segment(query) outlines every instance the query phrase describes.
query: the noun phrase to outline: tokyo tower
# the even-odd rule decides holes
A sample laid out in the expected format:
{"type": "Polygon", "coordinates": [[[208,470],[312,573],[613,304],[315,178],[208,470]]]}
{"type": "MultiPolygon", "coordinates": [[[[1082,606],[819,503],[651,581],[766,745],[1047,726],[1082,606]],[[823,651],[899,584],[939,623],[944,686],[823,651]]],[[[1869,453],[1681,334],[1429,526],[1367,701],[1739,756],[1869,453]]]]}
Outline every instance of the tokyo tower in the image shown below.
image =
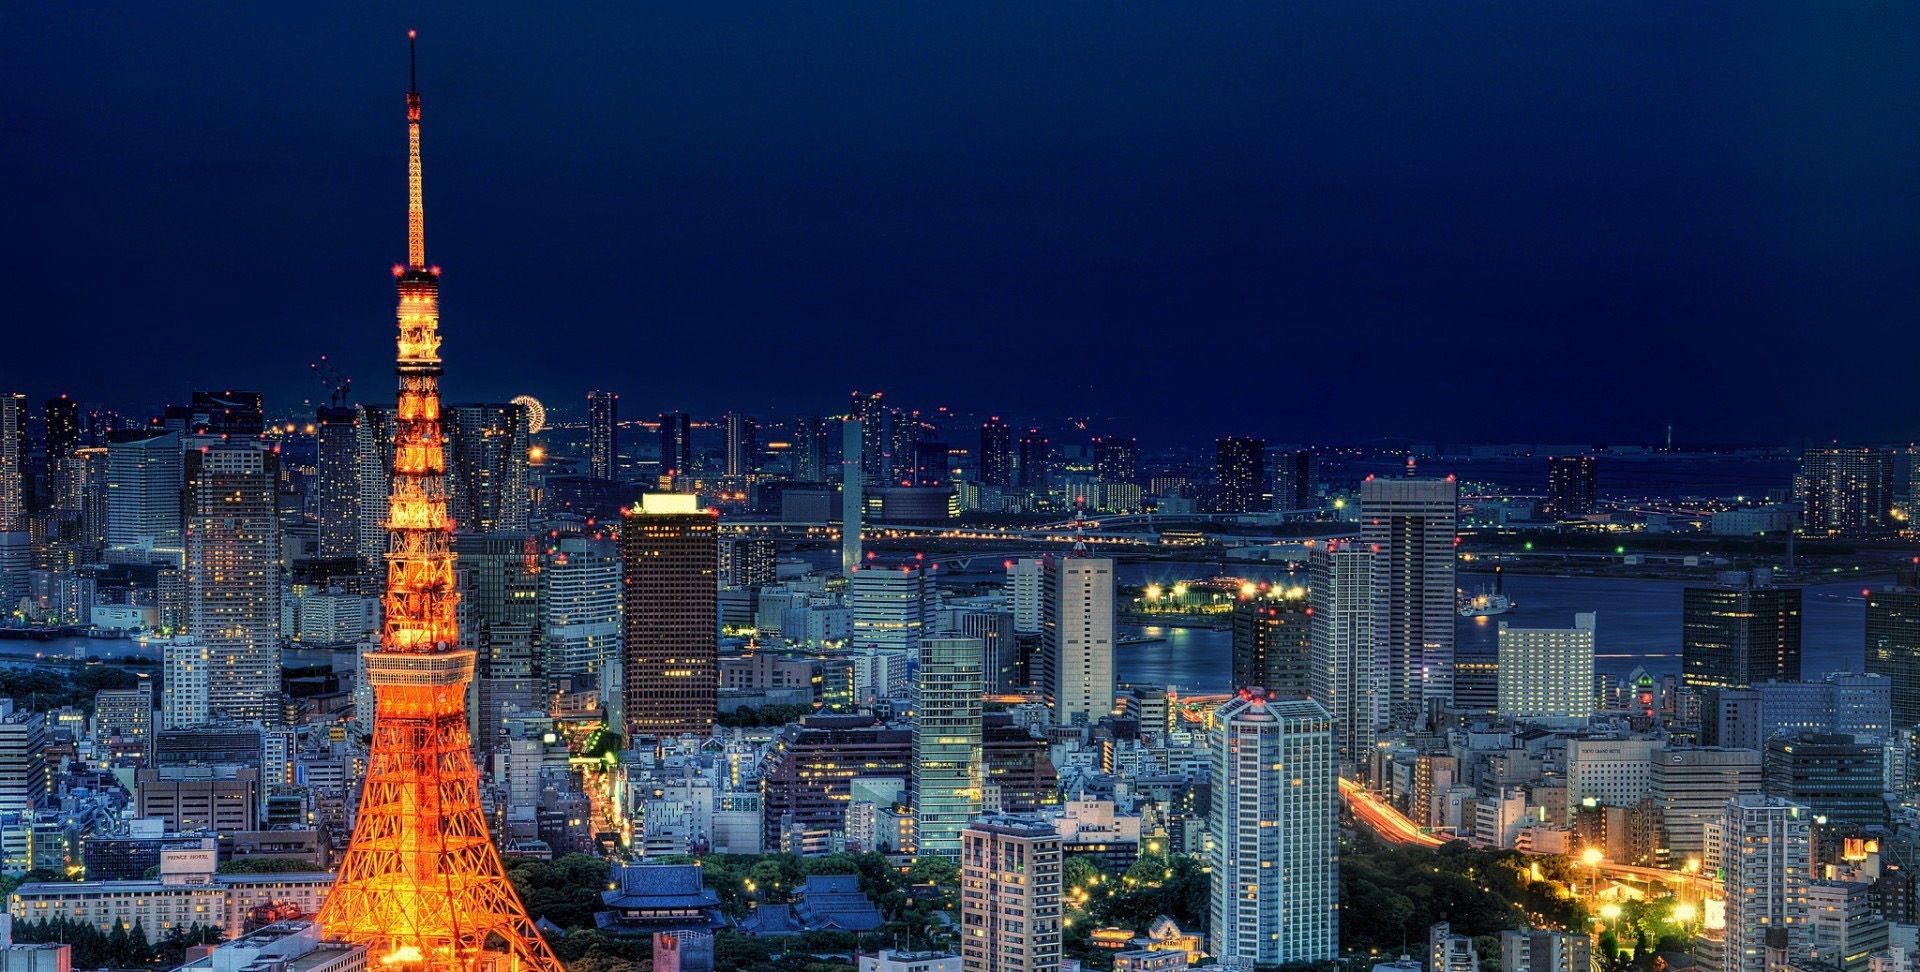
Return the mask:
{"type": "Polygon", "coordinates": [[[383,636],[379,647],[363,657],[376,702],[371,748],[354,832],[334,886],[318,917],[328,938],[368,945],[372,966],[403,972],[562,972],[562,967],[535,928],[509,882],[482,815],[468,729],[466,699],[475,664],[474,652],[457,650],[456,600],[439,399],[438,268],[426,265],[420,139],[421,102],[411,65],[413,33],[409,31],[411,88],[407,96],[409,151],[408,263],[393,268],[398,288],[398,377],[383,636]]]}

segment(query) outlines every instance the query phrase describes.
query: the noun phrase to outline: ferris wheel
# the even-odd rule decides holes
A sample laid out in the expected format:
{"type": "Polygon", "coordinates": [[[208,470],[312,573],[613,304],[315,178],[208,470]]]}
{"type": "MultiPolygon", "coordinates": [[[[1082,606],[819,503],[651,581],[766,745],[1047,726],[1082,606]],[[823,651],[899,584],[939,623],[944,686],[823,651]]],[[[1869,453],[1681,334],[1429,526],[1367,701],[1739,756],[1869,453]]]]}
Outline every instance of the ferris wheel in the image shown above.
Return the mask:
{"type": "Polygon", "coordinates": [[[546,423],[546,411],[541,402],[529,395],[521,395],[512,399],[510,403],[522,406],[527,410],[529,421],[529,434],[537,434],[544,430],[546,423]]]}

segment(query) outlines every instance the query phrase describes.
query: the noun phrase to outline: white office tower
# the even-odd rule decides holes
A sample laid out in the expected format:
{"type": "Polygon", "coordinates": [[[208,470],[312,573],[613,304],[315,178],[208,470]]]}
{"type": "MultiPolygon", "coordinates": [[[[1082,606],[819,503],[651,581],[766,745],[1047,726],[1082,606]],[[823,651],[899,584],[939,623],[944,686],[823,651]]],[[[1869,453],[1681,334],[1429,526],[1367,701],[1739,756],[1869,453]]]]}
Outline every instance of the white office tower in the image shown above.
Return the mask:
{"type": "Polygon", "coordinates": [[[1506,718],[1533,719],[1586,720],[1594,711],[1594,677],[1595,613],[1577,613],[1572,628],[1523,628],[1500,623],[1498,633],[1498,672],[1497,713],[1506,718]]]}
{"type": "Polygon", "coordinates": [[[1036,634],[1042,630],[1044,571],[1042,561],[1034,558],[1016,560],[1008,569],[1008,584],[1014,619],[1014,631],[1019,634],[1036,634]]]}
{"type": "Polygon", "coordinates": [[[1330,961],[1338,952],[1338,786],[1333,721],[1322,706],[1313,700],[1275,699],[1245,688],[1215,713],[1209,746],[1213,759],[1211,949],[1223,967],[1242,969],[1330,961]]]}
{"type": "Polygon", "coordinates": [[[37,809],[47,796],[48,777],[45,755],[47,728],[44,714],[15,711],[11,699],[0,703],[0,812],[23,812],[37,809]]]}
{"type": "Polygon", "coordinates": [[[863,475],[863,425],[856,416],[843,423],[841,555],[842,575],[850,578],[863,561],[862,529],[864,516],[863,475]]]}
{"type": "Polygon", "coordinates": [[[540,575],[544,674],[551,675],[567,674],[602,675],[610,661],[619,657],[622,633],[621,564],[617,541],[583,537],[562,538],[547,556],[540,575]]]}
{"type": "Polygon", "coordinates": [[[1042,609],[1043,644],[1041,650],[1042,685],[1053,707],[1056,725],[1091,725],[1112,713],[1115,701],[1114,646],[1114,575],[1113,560],[1076,555],[1047,558],[1044,562],[1045,581],[1042,609]]]}
{"type": "Polygon", "coordinates": [[[1720,818],[1728,801],[1743,794],[1758,795],[1762,790],[1762,755],[1758,750],[1714,747],[1670,747],[1652,755],[1650,794],[1662,816],[1664,842],[1670,860],[1678,864],[1701,861],[1705,852],[1705,832],[1710,821],[1720,818]]]}
{"type": "Polygon", "coordinates": [[[922,640],[931,633],[934,620],[934,608],[930,575],[918,561],[895,565],[866,564],[856,567],[850,575],[851,645],[857,649],[905,652],[909,658],[917,657],[922,640]]]}
{"type": "Polygon", "coordinates": [[[912,777],[919,854],[959,859],[962,831],[981,812],[983,784],[982,723],[984,645],[979,640],[963,638],[928,638],[923,644],[914,678],[915,695],[912,777]]]}
{"type": "Polygon", "coordinates": [[[1061,886],[1063,867],[1062,840],[1052,822],[1037,816],[991,814],[978,818],[962,832],[960,911],[961,959],[964,972],[1058,972],[1061,965],[1062,939],[1061,886]]]}
{"type": "Polygon", "coordinates": [[[145,562],[155,551],[173,554],[175,564],[181,547],[183,461],[178,433],[151,431],[115,433],[107,448],[107,543],[130,562],[145,562]]]}
{"type": "Polygon", "coordinates": [[[1328,540],[1310,551],[1309,694],[1333,716],[1340,766],[1350,776],[1370,763],[1378,718],[1376,713],[1373,554],[1365,546],[1328,540]]]}
{"type": "Polygon", "coordinates": [[[1429,701],[1451,704],[1456,614],[1455,551],[1458,492],[1454,479],[1388,479],[1370,476],[1361,486],[1361,543],[1376,552],[1374,617],[1383,723],[1396,729],[1411,729],[1422,723],[1429,701]]]}
{"type": "Polygon", "coordinates": [[[1811,947],[1808,893],[1811,865],[1811,811],[1802,805],[1763,796],[1739,796],[1727,804],[1720,819],[1707,826],[1705,873],[1722,870],[1726,892],[1724,931],[1718,936],[1704,934],[1697,943],[1699,964],[1716,972],[1768,972],[1769,935],[1784,935],[1789,955],[1805,956],[1811,947]]]}
{"type": "Polygon", "coordinates": [[[211,659],[208,648],[191,637],[179,637],[166,642],[163,648],[162,679],[162,719],[165,729],[181,729],[205,725],[211,721],[209,706],[211,659]]]}
{"type": "Polygon", "coordinates": [[[281,650],[280,535],[277,519],[277,463],[273,454],[253,443],[212,443],[197,450],[190,456],[190,495],[187,574],[189,631],[211,654],[209,703],[212,716],[219,719],[281,721],[281,650]]]}
{"type": "Polygon", "coordinates": [[[1878,911],[1872,898],[1872,885],[1863,881],[1820,880],[1810,882],[1808,889],[1810,931],[1814,960],[1850,972],[1870,972],[1871,955],[1886,950],[1889,944],[1889,924],[1878,911]]]}

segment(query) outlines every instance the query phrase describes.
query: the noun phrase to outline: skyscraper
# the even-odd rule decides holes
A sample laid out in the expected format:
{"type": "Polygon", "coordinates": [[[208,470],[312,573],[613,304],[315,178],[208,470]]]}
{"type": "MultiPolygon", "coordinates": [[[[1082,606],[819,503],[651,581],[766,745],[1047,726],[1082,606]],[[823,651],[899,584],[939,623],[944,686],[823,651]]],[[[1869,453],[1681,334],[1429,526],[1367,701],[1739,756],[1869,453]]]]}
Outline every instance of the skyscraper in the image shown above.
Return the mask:
{"type": "Polygon", "coordinates": [[[622,635],[621,615],[622,563],[615,541],[583,537],[569,537],[558,540],[539,575],[541,590],[540,604],[544,662],[542,670],[548,675],[569,674],[600,675],[619,660],[622,635]]]}
{"type": "Polygon", "coordinates": [[[1232,616],[1232,683],[1235,688],[1262,687],[1273,697],[1305,697],[1309,694],[1311,613],[1303,587],[1246,596],[1234,605],[1232,616]]]}
{"type": "Polygon", "coordinates": [[[210,654],[209,708],[215,718],[277,722],[281,719],[280,695],[281,653],[280,533],[276,515],[277,455],[250,441],[212,443],[188,453],[191,506],[188,522],[187,567],[189,627],[193,637],[210,654]]]}
{"type": "Polygon", "coordinates": [[[588,393],[589,433],[588,440],[589,476],[602,480],[618,479],[619,467],[618,436],[618,394],[606,391],[593,391],[588,393]]]}
{"type": "Polygon", "coordinates": [[[1868,447],[1810,447],[1803,455],[1802,469],[1795,485],[1803,510],[1803,530],[1810,535],[1857,537],[1879,537],[1892,533],[1892,480],[1893,458],[1891,450],[1868,447]]]}
{"type": "Polygon", "coordinates": [[[23,451],[20,447],[27,420],[23,397],[15,394],[0,394],[0,618],[10,615],[27,591],[27,577],[32,565],[23,482],[23,451]]]}
{"type": "Polygon", "coordinates": [[[321,558],[352,558],[360,555],[360,471],[358,413],[353,407],[327,406],[318,409],[316,433],[316,474],[313,492],[313,507],[317,530],[317,550],[321,558]]]}
{"type": "Polygon", "coordinates": [[[717,515],[701,507],[691,494],[645,494],[624,516],[622,540],[624,567],[624,705],[628,736],[669,737],[684,733],[710,736],[717,713],[718,569],[717,515]]]}
{"type": "Polygon", "coordinates": [[[1683,596],[1683,681],[1690,686],[1708,688],[1737,688],[1768,680],[1799,681],[1801,669],[1801,589],[1772,585],[1767,573],[1724,575],[1720,584],[1710,587],[1687,587],[1683,596]]]}
{"type": "Polygon", "coordinates": [[[390,536],[387,521],[389,499],[392,487],[395,416],[392,407],[356,406],[356,436],[358,507],[358,555],[361,561],[363,574],[370,577],[383,577],[387,569],[385,561],[390,536]]]}
{"type": "Polygon", "coordinates": [[[1724,932],[1719,936],[1706,935],[1697,941],[1702,965],[1723,972],[1767,972],[1769,937],[1784,937],[1788,949],[1803,953],[1811,944],[1808,908],[1808,883],[1811,877],[1811,812],[1801,805],[1758,795],[1742,795],[1728,802],[1720,818],[1707,826],[1705,872],[1721,871],[1726,891],[1724,932]]]}
{"type": "Polygon", "coordinates": [[[861,448],[856,452],[847,452],[858,457],[858,464],[864,483],[883,484],[889,480],[891,451],[893,436],[892,423],[893,413],[885,404],[882,392],[862,393],[856,390],[851,394],[849,418],[860,426],[861,448]]]}
{"type": "Polygon", "coordinates": [[[131,550],[181,550],[181,494],[183,481],[180,437],[175,433],[150,430],[113,433],[108,444],[108,545],[131,550]]]}
{"type": "Polygon", "coordinates": [[[1549,457],[1546,502],[1547,512],[1557,519],[1566,520],[1584,517],[1596,510],[1596,459],[1592,455],[1549,457]]]}
{"type": "Polygon", "coordinates": [[[908,560],[904,562],[878,563],[870,561],[856,568],[850,576],[849,604],[851,619],[851,643],[854,648],[903,652],[907,658],[918,658],[923,639],[931,633],[934,611],[932,578],[919,560],[908,560]]]}
{"type": "Polygon", "coordinates": [[[165,643],[163,650],[163,727],[170,729],[190,728],[210,722],[211,656],[206,646],[191,637],[176,637],[165,643]]]}
{"type": "Polygon", "coordinates": [[[1377,721],[1375,684],[1377,640],[1374,629],[1374,553],[1366,546],[1330,541],[1312,547],[1309,556],[1310,583],[1309,694],[1331,714],[1341,766],[1351,771],[1368,764],[1373,748],[1377,721]]]}
{"type": "Polygon", "coordinates": [[[1865,640],[1865,672],[1886,676],[1891,682],[1893,725],[1900,727],[1920,726],[1920,589],[1911,575],[1903,576],[1897,586],[1870,591],[1866,599],[1865,640]]]}
{"type": "Polygon", "coordinates": [[[961,848],[961,831],[981,812],[984,762],[982,753],[983,643],[970,638],[934,638],[924,641],[914,677],[913,802],[919,854],[958,859],[961,848]]]}
{"type": "Polygon", "coordinates": [[[1273,473],[1273,509],[1284,511],[1317,510],[1321,505],[1318,492],[1319,468],[1319,455],[1309,450],[1283,450],[1276,455],[1273,473]]]}
{"type": "Polygon", "coordinates": [[[856,419],[849,419],[842,424],[843,455],[842,460],[841,570],[842,576],[850,578],[862,562],[864,515],[864,427],[856,419]]]}
{"type": "Polygon", "coordinates": [[[1104,435],[1095,437],[1092,442],[1093,471],[1096,482],[1103,485],[1132,484],[1138,481],[1136,438],[1129,436],[1104,435]]]}
{"type": "Polygon", "coordinates": [[[995,415],[983,423],[980,429],[980,482],[985,486],[1003,490],[1011,489],[1014,484],[1014,471],[1012,433],[1007,423],[995,415]]]}
{"type": "Polygon", "coordinates": [[[1262,509],[1262,500],[1267,483],[1264,467],[1265,441],[1260,439],[1228,436],[1216,440],[1216,510],[1223,513],[1242,513],[1262,509]]]}
{"type": "Polygon", "coordinates": [[[1585,720],[1594,712],[1594,675],[1595,613],[1577,613],[1572,628],[1516,627],[1501,621],[1498,632],[1498,694],[1496,710],[1502,716],[1517,718],[1552,718],[1585,720]]]}
{"type": "Polygon", "coordinates": [[[687,413],[673,412],[659,415],[660,453],[660,472],[662,476],[691,475],[694,471],[694,456],[692,446],[691,419],[687,413]]]}
{"type": "Polygon", "coordinates": [[[75,474],[72,460],[81,445],[81,430],[78,402],[62,395],[45,401],[43,408],[46,444],[46,466],[53,508],[70,512],[80,512],[82,485],[75,474]]]}
{"type": "Polygon", "coordinates": [[[408,94],[409,176],[408,260],[396,269],[399,395],[395,415],[384,628],[379,649],[361,654],[361,664],[375,695],[377,708],[353,837],[317,919],[327,937],[363,946],[383,964],[397,970],[514,968],[530,972],[564,972],[520,903],[489,836],[471,754],[466,699],[475,664],[474,653],[454,647],[459,641],[439,402],[438,268],[426,264],[420,140],[421,104],[416,84],[408,94]]]}
{"type": "Polygon", "coordinates": [[[1428,702],[1450,703],[1455,634],[1455,552],[1458,493],[1454,479],[1386,479],[1370,476],[1361,486],[1361,543],[1376,551],[1374,624],[1378,650],[1382,723],[1404,729],[1419,724],[1428,702]]]}
{"type": "Polygon", "coordinates": [[[1215,713],[1209,750],[1213,753],[1211,951],[1223,966],[1248,968],[1331,961],[1338,953],[1338,777],[1332,720],[1323,707],[1311,700],[1276,700],[1244,688],[1215,713]]]}
{"type": "Polygon", "coordinates": [[[526,405],[516,403],[449,406],[443,410],[447,456],[447,486],[449,511],[458,532],[524,531],[530,526],[532,497],[529,462],[530,418],[526,405]]]}
{"type": "Polygon", "coordinates": [[[803,416],[793,420],[792,433],[791,468],[794,480],[807,483],[819,483],[828,481],[827,467],[828,421],[818,416],[803,416]]]}
{"type": "Polygon", "coordinates": [[[758,425],[752,418],[737,412],[728,412],[724,418],[724,469],[725,475],[732,477],[745,477],[753,475],[758,471],[758,425]]]}
{"type": "Polygon", "coordinates": [[[1053,823],[1041,817],[991,814],[976,819],[962,833],[960,912],[961,959],[963,972],[1058,972],[1061,962],[1062,916],[1061,912],[1062,842],[1053,823]]]}
{"type": "Polygon", "coordinates": [[[1049,494],[1051,487],[1051,475],[1052,453],[1049,439],[1037,428],[1031,428],[1018,439],[1018,455],[1017,486],[1031,495],[1043,498],[1049,494]]]}
{"type": "Polygon", "coordinates": [[[1058,725],[1091,725],[1110,714],[1115,703],[1114,642],[1114,571],[1111,559],[1075,555],[1045,559],[1042,610],[1044,688],[1058,725]]]}

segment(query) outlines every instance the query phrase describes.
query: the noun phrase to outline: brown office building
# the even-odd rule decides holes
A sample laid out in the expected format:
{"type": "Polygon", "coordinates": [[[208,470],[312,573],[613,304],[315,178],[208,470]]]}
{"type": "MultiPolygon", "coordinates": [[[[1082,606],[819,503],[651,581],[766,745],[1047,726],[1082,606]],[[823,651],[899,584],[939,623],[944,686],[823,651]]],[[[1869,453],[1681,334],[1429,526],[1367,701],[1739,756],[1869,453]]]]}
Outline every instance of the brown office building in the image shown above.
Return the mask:
{"type": "Polygon", "coordinates": [[[625,514],[622,533],[624,622],[623,721],[629,737],[667,737],[684,733],[711,734],[717,712],[718,559],[717,515],[699,507],[695,496],[682,494],[648,494],[625,514]]]}

